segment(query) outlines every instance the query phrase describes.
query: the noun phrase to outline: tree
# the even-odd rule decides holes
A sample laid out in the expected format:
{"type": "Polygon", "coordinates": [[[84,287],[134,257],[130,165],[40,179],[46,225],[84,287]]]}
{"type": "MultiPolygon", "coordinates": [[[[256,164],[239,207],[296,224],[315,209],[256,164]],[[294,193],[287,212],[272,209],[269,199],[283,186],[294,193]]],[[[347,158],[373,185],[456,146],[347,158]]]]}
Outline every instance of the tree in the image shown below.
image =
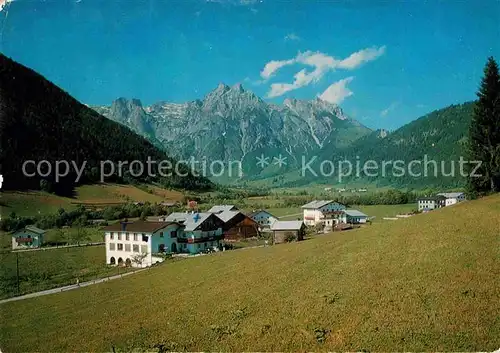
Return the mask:
{"type": "Polygon", "coordinates": [[[139,267],[142,267],[143,262],[147,256],[149,254],[147,253],[138,253],[140,254],[135,254],[131,256],[131,261],[139,267]]]}
{"type": "Polygon", "coordinates": [[[480,88],[477,94],[478,100],[475,107],[471,124],[469,130],[468,150],[470,161],[481,161],[483,165],[474,173],[482,176],[469,176],[468,185],[469,190],[473,193],[495,192],[500,190],[500,81],[499,68],[493,57],[489,57],[487,62],[480,88]]]}
{"type": "Polygon", "coordinates": [[[89,241],[90,240],[90,236],[86,229],[81,226],[78,226],[76,230],[76,232],[72,232],[72,237],[74,242],[75,241],[79,246],[81,241],[86,241],[84,240],[89,241]]]}

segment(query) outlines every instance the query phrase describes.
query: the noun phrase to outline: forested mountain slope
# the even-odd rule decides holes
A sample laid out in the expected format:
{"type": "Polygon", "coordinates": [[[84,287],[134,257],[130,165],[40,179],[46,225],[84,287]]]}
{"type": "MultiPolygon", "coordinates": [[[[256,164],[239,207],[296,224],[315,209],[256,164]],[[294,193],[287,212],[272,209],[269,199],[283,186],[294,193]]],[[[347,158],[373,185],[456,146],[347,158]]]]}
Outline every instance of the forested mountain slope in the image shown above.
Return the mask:
{"type": "MultiPolygon", "coordinates": [[[[39,162],[46,159],[54,168],[56,160],[74,161],[79,168],[86,161],[85,171],[78,183],[91,183],[100,179],[100,161],[140,161],[146,166],[147,157],[158,162],[164,160],[174,161],[161,150],[139,135],[122,125],[106,118],[84,105],[31,69],[27,68],[0,54],[0,108],[1,128],[0,163],[4,180],[3,189],[12,190],[48,188],[59,193],[69,193],[76,184],[77,175],[73,169],[56,184],[54,173],[43,178],[38,176],[30,177],[25,176],[22,170],[23,163],[28,160],[39,162]]],[[[156,181],[165,186],[190,189],[204,189],[213,185],[206,178],[196,177],[189,173],[185,177],[175,176],[170,177],[150,176],[145,172],[132,177],[125,166],[122,176],[116,175],[106,180],[115,182],[156,181]]]]}

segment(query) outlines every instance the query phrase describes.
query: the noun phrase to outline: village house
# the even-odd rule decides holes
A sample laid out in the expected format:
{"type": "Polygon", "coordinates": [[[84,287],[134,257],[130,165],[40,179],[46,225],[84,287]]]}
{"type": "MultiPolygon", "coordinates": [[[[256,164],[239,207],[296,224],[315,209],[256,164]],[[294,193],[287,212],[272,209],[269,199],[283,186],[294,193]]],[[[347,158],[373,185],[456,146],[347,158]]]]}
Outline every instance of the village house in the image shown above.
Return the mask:
{"type": "Polygon", "coordinates": [[[178,252],[181,252],[193,254],[199,253],[209,249],[220,248],[224,237],[223,232],[224,222],[213,213],[199,213],[195,212],[187,213],[182,213],[172,213],[166,217],[160,218],[161,221],[174,222],[180,222],[183,226],[183,230],[177,240],[179,247],[178,252]]]}
{"type": "Polygon", "coordinates": [[[106,248],[106,263],[112,265],[124,265],[138,267],[145,267],[150,266],[157,261],[161,262],[162,259],[154,256],[155,253],[175,253],[179,251],[178,237],[183,231],[183,225],[176,222],[159,222],[137,221],[135,222],[122,222],[111,225],[104,228],[106,248]],[[141,259],[140,263],[136,260],[141,259]]]}
{"type": "Polygon", "coordinates": [[[248,216],[259,224],[260,228],[262,229],[266,228],[270,228],[273,223],[278,220],[278,218],[267,211],[265,210],[258,210],[249,214],[248,216]]]}
{"type": "Polygon", "coordinates": [[[38,228],[34,226],[29,225],[22,229],[17,231],[12,234],[12,249],[34,248],[38,248],[42,246],[44,240],[44,236],[46,231],[38,228]]]}
{"type": "Polygon", "coordinates": [[[426,197],[422,197],[417,200],[418,206],[418,210],[421,211],[428,211],[440,208],[445,207],[446,203],[446,199],[444,196],[438,195],[436,196],[426,197]]]}
{"type": "Polygon", "coordinates": [[[357,210],[351,209],[344,211],[344,216],[343,223],[360,224],[366,223],[368,218],[369,217],[365,214],[357,210]]]}
{"type": "Polygon", "coordinates": [[[250,238],[259,236],[259,227],[258,223],[246,215],[238,211],[224,211],[219,213],[215,213],[216,216],[224,222],[223,230],[224,240],[237,240],[250,238]]]}
{"type": "Polygon", "coordinates": [[[465,193],[461,192],[451,192],[449,193],[439,193],[436,195],[441,196],[442,196],[446,198],[445,202],[445,206],[449,206],[466,200],[466,196],[465,193]]]}
{"type": "Polygon", "coordinates": [[[321,223],[328,223],[332,224],[341,222],[341,218],[346,208],[346,206],[334,201],[330,200],[314,200],[302,206],[303,212],[303,220],[306,226],[314,226],[321,223]]]}
{"type": "Polygon", "coordinates": [[[271,230],[273,233],[273,243],[276,244],[292,241],[302,241],[305,234],[305,229],[306,227],[303,221],[275,221],[271,226],[271,230]]]}

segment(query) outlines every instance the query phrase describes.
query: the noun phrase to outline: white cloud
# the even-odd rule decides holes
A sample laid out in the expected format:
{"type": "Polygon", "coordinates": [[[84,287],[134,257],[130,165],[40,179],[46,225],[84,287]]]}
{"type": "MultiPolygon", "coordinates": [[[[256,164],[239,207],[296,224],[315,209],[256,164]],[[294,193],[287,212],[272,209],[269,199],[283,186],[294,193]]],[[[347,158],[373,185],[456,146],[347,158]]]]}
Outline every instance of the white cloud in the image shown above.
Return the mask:
{"type": "Polygon", "coordinates": [[[330,103],[339,104],[347,98],[353,95],[353,92],[346,86],[355,78],[351,76],[344,79],[338,81],[330,85],[319,97],[321,99],[330,103]]]}
{"type": "Polygon", "coordinates": [[[290,59],[292,60],[276,61],[274,60],[267,63],[263,69],[260,74],[263,79],[268,79],[278,70],[282,67],[289,65],[294,63],[294,59],[290,59]]]}
{"type": "Polygon", "coordinates": [[[0,0],[0,12],[4,10],[7,6],[10,3],[14,1],[15,0],[0,0]]]}
{"type": "Polygon", "coordinates": [[[383,117],[387,116],[388,114],[396,109],[399,104],[399,102],[392,102],[388,107],[380,112],[380,116],[383,117]]]}
{"type": "Polygon", "coordinates": [[[348,69],[354,69],[358,67],[362,64],[373,60],[384,54],[387,47],[383,46],[379,48],[369,48],[361,50],[352,54],[347,58],[343,60],[339,63],[339,68],[348,69]]]}
{"type": "Polygon", "coordinates": [[[294,33],[289,33],[291,34],[288,34],[284,37],[285,41],[299,41],[302,39],[299,36],[294,33]]]}
{"type": "Polygon", "coordinates": [[[260,74],[263,79],[267,80],[273,76],[280,68],[294,64],[302,64],[313,68],[313,70],[308,72],[305,68],[295,74],[293,83],[273,83],[267,97],[271,98],[279,96],[289,91],[297,89],[319,81],[327,72],[337,69],[353,70],[365,63],[374,60],[385,53],[385,46],[377,48],[367,48],[353,53],[346,58],[341,60],[320,52],[316,52],[308,51],[300,53],[294,58],[286,60],[272,60],[266,64],[260,74]]]}

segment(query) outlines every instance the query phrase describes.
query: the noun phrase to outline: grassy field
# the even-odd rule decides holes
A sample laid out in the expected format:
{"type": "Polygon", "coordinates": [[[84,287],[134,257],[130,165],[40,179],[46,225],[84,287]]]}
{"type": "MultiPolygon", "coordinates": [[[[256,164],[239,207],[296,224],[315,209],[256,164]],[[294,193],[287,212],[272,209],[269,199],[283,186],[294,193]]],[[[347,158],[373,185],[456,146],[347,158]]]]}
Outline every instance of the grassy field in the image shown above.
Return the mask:
{"type": "Polygon", "coordinates": [[[7,216],[13,212],[20,216],[33,216],[39,214],[51,214],[56,212],[61,207],[67,210],[73,209],[79,204],[91,204],[100,205],[124,203],[128,200],[132,201],[158,203],[167,200],[178,201],[182,200],[183,195],[180,191],[167,190],[159,188],[155,186],[145,186],[142,188],[127,185],[105,184],[98,184],[96,185],[86,185],[76,188],[76,193],[75,198],[68,198],[38,191],[28,192],[2,192],[0,195],[0,210],[3,217],[7,216]]]}
{"type": "MultiPolygon", "coordinates": [[[[75,239],[71,235],[71,233],[75,233],[81,230],[75,228],[66,228],[62,229],[49,229],[45,235],[44,240],[45,243],[54,241],[63,241],[60,237],[59,231],[64,234],[64,239],[75,239]]],[[[86,227],[82,229],[84,230],[88,236],[88,240],[83,241],[86,242],[103,242],[103,233],[100,229],[102,227],[86,227]]],[[[11,249],[12,246],[11,233],[4,232],[0,231],[0,249],[11,249]]]]}
{"type": "MultiPolygon", "coordinates": [[[[9,252],[0,253],[0,299],[17,295],[16,257],[18,257],[19,263],[20,295],[75,283],[77,277],[81,282],[118,274],[118,268],[105,266],[105,246],[90,246],[86,247],[53,249],[15,253],[9,252]]],[[[123,272],[127,269],[119,269],[123,272]]]]}
{"type": "Polygon", "coordinates": [[[490,351],[500,348],[500,292],[498,279],[500,274],[500,194],[482,200],[469,202],[394,222],[380,222],[364,228],[321,236],[306,241],[261,248],[231,251],[168,264],[120,281],[105,283],[74,291],[16,302],[1,304],[2,328],[0,336],[4,351],[110,351],[114,348],[151,347],[162,343],[166,349],[196,351],[490,351]]]}
{"type": "Polygon", "coordinates": [[[417,208],[417,204],[403,204],[399,205],[354,205],[350,208],[357,209],[371,217],[376,217],[372,220],[375,222],[382,221],[384,217],[394,217],[399,214],[402,214],[411,212],[417,208]]]}

